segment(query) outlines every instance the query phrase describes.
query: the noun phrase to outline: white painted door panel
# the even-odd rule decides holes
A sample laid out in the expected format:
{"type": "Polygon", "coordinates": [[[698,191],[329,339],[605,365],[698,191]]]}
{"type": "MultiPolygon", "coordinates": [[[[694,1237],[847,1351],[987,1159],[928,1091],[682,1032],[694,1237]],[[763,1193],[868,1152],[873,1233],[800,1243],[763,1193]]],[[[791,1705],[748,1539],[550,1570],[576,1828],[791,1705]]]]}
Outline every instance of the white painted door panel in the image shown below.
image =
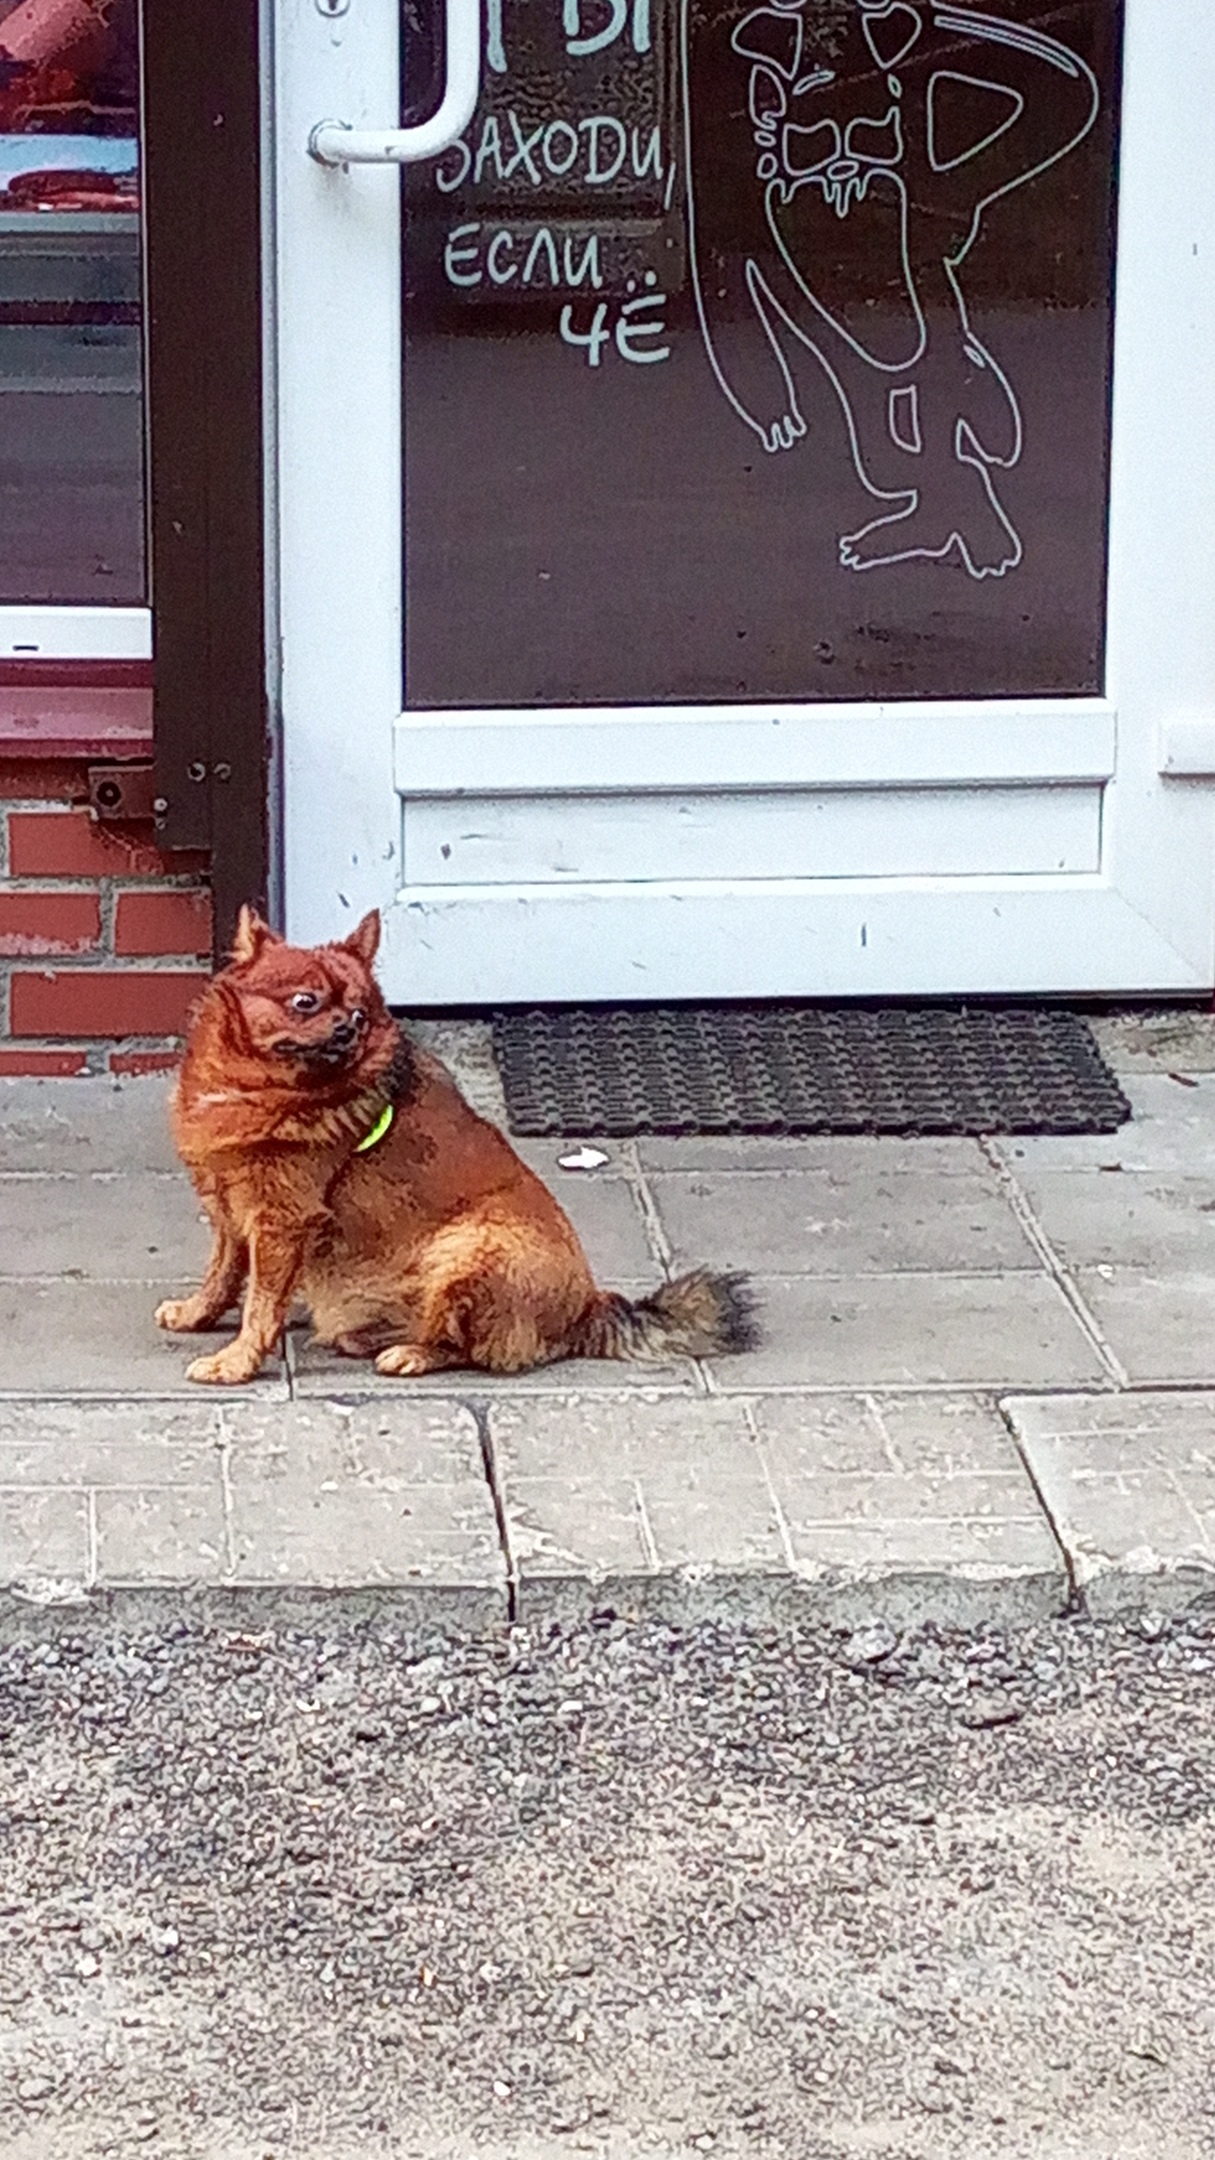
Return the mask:
{"type": "Polygon", "coordinates": [[[761,872],[767,881],[803,878],[856,880],[1098,873],[1101,853],[1101,788],[1058,786],[954,789],[726,792],[462,797],[456,800],[407,800],[403,805],[403,859],[406,888],[485,885],[744,882],[761,872]]]}
{"type": "Polygon", "coordinates": [[[740,792],[768,787],[964,787],[1109,781],[1117,771],[1117,716],[1112,704],[1098,698],[940,703],[684,707],[424,713],[404,713],[396,725],[396,784],[403,797],[454,796],[466,791],[503,794],[631,792],[695,786],[740,792]]]}

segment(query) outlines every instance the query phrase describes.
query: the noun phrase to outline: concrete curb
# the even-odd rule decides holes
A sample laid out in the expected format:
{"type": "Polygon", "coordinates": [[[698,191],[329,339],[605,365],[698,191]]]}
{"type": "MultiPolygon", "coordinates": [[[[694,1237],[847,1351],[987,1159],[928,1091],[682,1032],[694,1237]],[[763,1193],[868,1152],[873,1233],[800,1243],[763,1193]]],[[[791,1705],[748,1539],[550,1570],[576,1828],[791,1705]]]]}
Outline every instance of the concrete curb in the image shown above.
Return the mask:
{"type": "Polygon", "coordinates": [[[34,1584],[0,1586],[0,1644],[17,1639],[50,1639],[106,1625],[121,1633],[163,1632],[180,1626],[250,1636],[274,1627],[323,1638],[367,1626],[390,1627],[399,1634],[403,1655],[415,1657],[447,1647],[455,1640],[482,1637],[507,1623],[506,1593],[470,1585],[444,1590],[356,1588],[326,1589],[308,1585],[209,1587],[120,1586],[116,1587],[34,1584]]]}
{"type": "Polygon", "coordinates": [[[1058,1395],[1041,1398],[1010,1397],[1003,1406],[1039,1493],[1069,1559],[1078,1599],[1095,1618],[1151,1608],[1170,1613],[1215,1598],[1215,1392],[1160,1391],[1106,1396],[1058,1395]]]}
{"type": "Polygon", "coordinates": [[[689,1623],[713,1614],[764,1625],[858,1625],[879,1615],[897,1624],[1016,1625],[1063,1611],[1071,1594],[1068,1568],[1007,1430],[992,1404],[975,1397],[753,1399],[673,1396],[633,1387],[615,1394],[465,1399],[435,1395],[364,1401],[10,1400],[0,1404],[0,1575],[10,1627],[33,1624],[36,1616],[149,1604],[254,1627],[268,1614],[342,1604],[345,1618],[387,1609],[412,1639],[429,1627],[468,1632],[504,1625],[573,1623],[604,1607],[689,1623]]]}
{"type": "Polygon", "coordinates": [[[389,1613],[405,1639],[523,1625],[576,1624],[602,1608],[690,1625],[709,1616],[762,1625],[1019,1627],[1080,1606],[1095,1618],[1154,1608],[1170,1612],[1215,1597],[1215,1391],[1007,1396],[1000,1402],[975,1394],[691,1396],[632,1385],[614,1393],[377,1396],[369,1400],[10,1400],[0,1403],[0,1629],[63,1624],[73,1613],[168,1609],[238,1628],[389,1613]]]}

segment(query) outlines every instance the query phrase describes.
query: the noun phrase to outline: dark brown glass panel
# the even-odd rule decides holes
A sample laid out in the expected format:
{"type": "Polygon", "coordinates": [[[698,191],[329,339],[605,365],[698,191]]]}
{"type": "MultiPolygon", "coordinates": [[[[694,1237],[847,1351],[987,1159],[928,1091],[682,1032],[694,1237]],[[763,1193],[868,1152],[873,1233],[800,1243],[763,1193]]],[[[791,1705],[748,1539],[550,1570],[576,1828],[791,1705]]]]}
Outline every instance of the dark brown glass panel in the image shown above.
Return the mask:
{"type": "Polygon", "coordinates": [[[0,0],[0,602],[139,603],[145,598],[138,30],[136,0],[0,0]]]}
{"type": "MultiPolygon", "coordinates": [[[[406,177],[406,685],[413,707],[758,698],[1083,694],[1102,689],[1114,213],[1121,0],[994,0],[981,11],[915,0],[489,0],[483,97],[463,144],[406,177]]],[[[434,52],[404,24],[408,98],[435,75],[434,52]]]]}

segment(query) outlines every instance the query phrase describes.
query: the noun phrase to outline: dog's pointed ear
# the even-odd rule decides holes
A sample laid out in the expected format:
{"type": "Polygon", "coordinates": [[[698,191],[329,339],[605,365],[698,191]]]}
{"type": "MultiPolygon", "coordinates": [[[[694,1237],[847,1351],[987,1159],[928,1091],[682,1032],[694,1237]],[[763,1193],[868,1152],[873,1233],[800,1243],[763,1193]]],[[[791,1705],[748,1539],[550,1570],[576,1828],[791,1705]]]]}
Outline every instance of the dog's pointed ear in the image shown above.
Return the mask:
{"type": "Polygon", "coordinates": [[[231,956],[234,964],[242,964],[256,959],[266,944],[272,942],[281,942],[251,904],[246,903],[241,906],[232,945],[231,956]]]}
{"type": "Polygon", "coordinates": [[[361,921],[353,932],[343,943],[344,949],[360,959],[369,970],[377,953],[381,935],[381,917],[378,909],[372,909],[361,921]]]}

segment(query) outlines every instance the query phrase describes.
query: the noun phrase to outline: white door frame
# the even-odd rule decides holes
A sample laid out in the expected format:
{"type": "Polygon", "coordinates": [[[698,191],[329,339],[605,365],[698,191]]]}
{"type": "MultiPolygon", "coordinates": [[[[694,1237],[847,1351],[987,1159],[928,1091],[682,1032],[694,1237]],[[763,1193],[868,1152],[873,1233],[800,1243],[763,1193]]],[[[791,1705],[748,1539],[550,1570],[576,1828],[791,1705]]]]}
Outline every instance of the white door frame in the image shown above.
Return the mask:
{"type": "Polygon", "coordinates": [[[1215,146],[1208,98],[1215,75],[1215,12],[1182,0],[1127,0],[1119,186],[1106,695],[1103,699],[727,706],[558,713],[402,714],[400,194],[393,168],[324,169],[305,152],[311,128],[324,117],[372,128],[397,124],[397,0],[361,0],[333,20],[312,0],[276,0],[275,73],[278,464],[286,916],[290,934],[306,941],[334,936],[372,904],[386,908],[383,975],[391,998],[416,1005],[604,997],[1021,992],[1201,991],[1215,983],[1215,830],[1204,776],[1215,768],[1215,256],[1215,146]],[[1069,784],[1080,765],[1104,787],[1100,869],[1047,875],[544,884],[402,886],[400,797],[501,791],[530,759],[533,791],[564,764],[582,791],[670,788],[682,728],[692,728],[683,786],[702,786],[706,741],[723,745],[720,785],[862,786],[889,793],[920,786],[1069,784]],[[1027,752],[986,777],[973,769],[984,728],[996,723],[1027,752]],[[495,772],[493,745],[509,726],[512,756],[495,772]]]}

